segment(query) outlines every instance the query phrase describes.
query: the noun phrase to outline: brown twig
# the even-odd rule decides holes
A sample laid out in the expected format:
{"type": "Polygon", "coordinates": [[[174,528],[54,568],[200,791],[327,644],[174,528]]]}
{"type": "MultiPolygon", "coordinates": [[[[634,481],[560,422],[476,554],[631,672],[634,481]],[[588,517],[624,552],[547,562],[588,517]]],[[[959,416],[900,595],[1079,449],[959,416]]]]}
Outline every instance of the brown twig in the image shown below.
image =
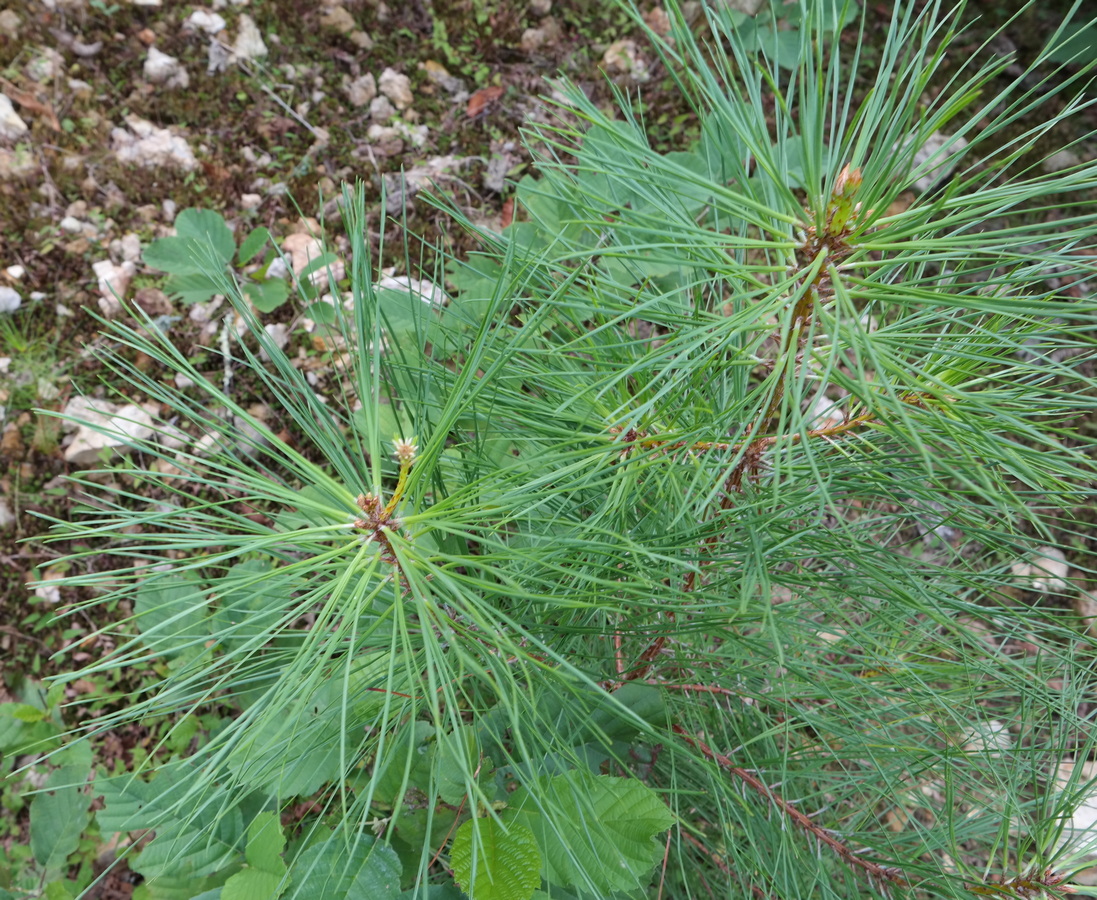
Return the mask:
{"type": "Polygon", "coordinates": [[[898,886],[909,886],[909,882],[900,870],[892,867],[886,867],[860,857],[853,850],[833,836],[830,832],[816,824],[806,815],[778,796],[757,777],[741,767],[735,765],[731,759],[714,751],[702,741],[689,734],[684,728],[676,724],[671,729],[685,742],[710,759],[716,762],[730,774],[774,805],[780,812],[800,828],[830,848],[850,865],[863,871],[874,880],[898,886]]]}

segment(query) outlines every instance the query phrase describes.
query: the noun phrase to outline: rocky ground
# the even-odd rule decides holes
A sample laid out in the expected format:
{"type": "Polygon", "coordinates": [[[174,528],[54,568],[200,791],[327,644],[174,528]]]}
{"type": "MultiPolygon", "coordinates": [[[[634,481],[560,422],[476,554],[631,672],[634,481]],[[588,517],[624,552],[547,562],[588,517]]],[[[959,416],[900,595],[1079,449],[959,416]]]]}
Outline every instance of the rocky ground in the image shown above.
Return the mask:
{"type": "MultiPolygon", "coordinates": [[[[66,599],[47,583],[64,546],[43,543],[47,516],[66,518],[72,496],[63,476],[96,463],[99,448],[34,409],[64,410],[79,395],[100,393],[103,373],[87,350],[99,343],[97,316],[125,316],[130,303],[164,322],[180,345],[197,354],[210,343],[217,312],[209,303],[185,304],[164,292],[164,276],[142,262],[142,252],[154,239],[170,234],[177,211],[196,206],[218,210],[239,235],[264,225],[291,260],[308,258],[309,233],[337,234],[340,183],[362,179],[367,186],[372,244],[401,249],[390,257],[399,276],[408,257],[430,273],[439,250],[458,255],[472,244],[418,194],[438,190],[475,220],[500,228],[512,217],[512,185],[531,165],[520,135],[522,125],[547,118],[548,77],[563,73],[607,105],[613,84],[640,93],[653,140],[661,150],[684,149],[693,135],[694,117],[627,14],[607,0],[215,0],[207,7],[167,0],[11,0],[0,11],[0,660],[0,702],[54,669],[49,654],[93,629],[91,622],[52,625],[52,613],[66,599]],[[32,591],[23,585],[39,576],[48,580],[32,591]]],[[[324,366],[292,300],[267,314],[270,326],[317,368],[324,366]]],[[[1021,57],[1039,47],[1061,13],[1048,3],[1006,29],[1021,57]]],[[[885,27],[891,3],[868,2],[869,39],[885,27]]],[[[641,0],[644,18],[656,32],[666,27],[666,14],[653,0],[641,0]]],[[[1013,13],[1010,2],[980,5],[994,25],[1013,13]]],[[[125,758],[147,735],[118,735],[114,752],[125,758]]],[[[1055,557],[1043,567],[1068,588],[1069,562],[1055,557]]],[[[76,685],[90,694],[133,687],[124,683],[76,685]]],[[[115,402],[103,414],[139,418],[115,402]]],[[[1070,153],[1097,154],[1093,144],[1081,144],[1070,153]]],[[[1094,554],[1093,538],[1082,537],[1083,552],[1094,554]]]]}

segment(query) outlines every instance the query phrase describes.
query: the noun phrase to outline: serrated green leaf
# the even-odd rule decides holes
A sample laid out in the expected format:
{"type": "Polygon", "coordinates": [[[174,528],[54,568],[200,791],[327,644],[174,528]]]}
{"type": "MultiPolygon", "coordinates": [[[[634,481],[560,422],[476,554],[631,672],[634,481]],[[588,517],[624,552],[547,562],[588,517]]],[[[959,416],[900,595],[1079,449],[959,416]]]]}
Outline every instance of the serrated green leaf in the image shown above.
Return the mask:
{"type": "Polygon", "coordinates": [[[216,878],[195,879],[188,877],[159,877],[145,881],[134,890],[133,900],[219,900],[221,886],[210,887],[211,883],[217,884],[216,878]]]}
{"type": "Polygon", "coordinates": [[[247,297],[260,312],[270,312],[278,308],[285,302],[289,295],[288,285],[282,279],[269,279],[259,282],[248,282],[243,285],[243,292],[247,297]]]}
{"type": "Polygon", "coordinates": [[[306,316],[323,325],[332,325],[336,323],[338,319],[338,314],[335,308],[332,304],[321,301],[315,301],[306,306],[304,311],[306,316]]]}
{"type": "Polygon", "coordinates": [[[221,900],[273,900],[281,895],[279,887],[283,876],[256,868],[247,868],[235,874],[228,879],[222,888],[220,894],[221,900]]]}
{"type": "Polygon", "coordinates": [[[465,894],[453,885],[431,885],[424,890],[418,887],[410,889],[398,895],[399,900],[465,900],[465,894]]]}
{"type": "Polygon", "coordinates": [[[183,303],[188,305],[207,301],[224,290],[223,282],[203,272],[172,274],[164,283],[164,290],[168,295],[179,298],[183,303]]]}
{"type": "Polygon", "coordinates": [[[17,720],[24,723],[33,723],[41,721],[47,716],[46,712],[34,706],[28,704],[14,703],[5,703],[0,708],[0,714],[4,715],[8,715],[17,720]]]}
{"type": "Polygon", "coordinates": [[[657,794],[636,779],[593,775],[575,770],[559,776],[538,779],[534,785],[515,792],[509,800],[517,819],[532,830],[544,855],[547,881],[563,885],[577,885],[602,891],[633,890],[643,886],[652,869],[662,857],[663,849],[653,838],[673,824],[674,817],[657,794]]]}
{"type": "Polygon", "coordinates": [[[189,238],[177,236],[156,239],[143,250],[142,257],[145,264],[155,269],[175,275],[189,275],[205,273],[210,267],[208,262],[209,250],[203,251],[202,245],[189,238]]]}
{"type": "Polygon", "coordinates": [[[200,260],[209,267],[211,253],[223,265],[231,261],[235,252],[235,241],[231,231],[220,214],[213,210],[189,208],[181,211],[177,216],[174,223],[177,236],[194,241],[201,249],[205,257],[200,260]]]}
{"type": "Polygon", "coordinates": [[[96,778],[93,790],[96,795],[103,795],[104,807],[96,812],[96,820],[102,834],[109,835],[118,832],[153,829],[159,826],[169,802],[165,798],[172,789],[176,779],[169,771],[146,782],[131,775],[96,778]]]}
{"type": "Polygon", "coordinates": [[[44,792],[35,795],[30,806],[31,845],[36,860],[47,871],[55,871],[63,866],[68,856],[76,850],[82,833],[87,824],[91,798],[84,790],[89,768],[81,766],[64,766],[51,773],[44,786],[44,792]]]}
{"type": "Polygon", "coordinates": [[[491,818],[468,820],[457,830],[452,847],[450,860],[455,880],[470,897],[476,900],[529,900],[541,882],[541,855],[532,831],[524,824],[513,822],[504,825],[491,818]]]}
{"type": "Polygon", "coordinates": [[[400,895],[401,864],[394,850],[369,838],[359,838],[350,850],[337,836],[304,851],[295,862],[293,868],[294,876],[293,891],[286,895],[294,900],[393,900],[400,895]]]}
{"type": "Polygon", "coordinates": [[[473,780],[473,773],[478,769],[479,753],[476,729],[469,725],[462,725],[449,735],[438,740],[435,756],[435,777],[438,793],[444,802],[453,805],[459,804],[465,797],[473,780]]]}
{"type": "Polygon", "coordinates": [[[285,847],[285,839],[279,817],[274,812],[261,812],[250,824],[248,830],[248,841],[245,856],[249,865],[266,872],[275,874],[280,878],[285,873],[286,867],[281,855],[285,847]]]}
{"type": "Polygon", "coordinates": [[[299,580],[291,575],[274,574],[274,568],[270,560],[249,560],[230,567],[224,576],[210,583],[211,593],[217,596],[216,611],[213,616],[211,633],[215,634],[226,648],[234,649],[243,646],[249,641],[268,635],[285,610],[291,596],[300,585],[299,580]]]}
{"type": "Polygon", "coordinates": [[[242,815],[238,808],[227,810],[206,806],[190,814],[178,813],[180,817],[159,828],[156,837],[131,864],[132,869],[147,878],[172,877],[200,878],[212,874],[235,860],[239,860],[239,849],[243,833],[242,815]]]}
{"type": "Polygon", "coordinates": [[[171,656],[183,651],[182,644],[199,640],[208,635],[210,630],[209,611],[203,587],[196,577],[183,574],[169,573],[143,582],[137,589],[135,607],[138,628],[150,644],[155,646],[158,651],[171,656]]]}
{"type": "Polygon", "coordinates": [[[44,895],[45,900],[73,900],[77,895],[78,887],[65,881],[59,880],[48,883],[45,888],[44,895]]]}
{"type": "Polygon", "coordinates": [[[267,243],[271,237],[269,230],[264,226],[259,226],[249,233],[241,245],[237,253],[237,260],[240,265],[244,265],[251,261],[267,243]]]}

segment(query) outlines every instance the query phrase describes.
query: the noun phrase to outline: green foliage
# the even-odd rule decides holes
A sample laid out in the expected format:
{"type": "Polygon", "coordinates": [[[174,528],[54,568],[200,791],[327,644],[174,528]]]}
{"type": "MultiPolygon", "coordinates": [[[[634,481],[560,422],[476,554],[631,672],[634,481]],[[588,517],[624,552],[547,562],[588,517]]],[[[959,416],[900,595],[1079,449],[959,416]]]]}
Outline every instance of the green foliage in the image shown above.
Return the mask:
{"type": "MultiPolygon", "coordinates": [[[[625,95],[613,118],[566,83],[561,121],[538,132],[539,175],[519,186],[520,219],[466,264],[451,259],[451,301],[412,281],[382,283],[367,246],[365,190],[344,191],[350,298],[331,307],[328,335],[341,360],[322,393],[274,342],[227,271],[233,243],[211,215],[189,215],[174,240],[149,251],[180,278],[210,278],[231,300],[247,331],[234,354],[295,431],[287,441],[157,331],[113,322],[99,351],[117,378],[167,410],[192,436],[222,435],[216,453],[177,452],[153,435],[117,468],[72,480],[95,499],[76,521],[55,523],[61,538],[108,542],[118,570],[84,569],[77,552],[61,587],[92,588],[96,603],[132,603],[113,653],[67,678],[91,678],[108,668],[159,665],[163,683],[93,721],[89,735],[156,715],[196,722],[213,706],[232,714],[148,760],[149,772],[96,775],[101,833],[155,830],[155,838],[129,858],[147,898],[169,897],[496,898],[688,896],[858,897],[886,890],[907,897],[1020,896],[1061,886],[1083,858],[1064,827],[1085,786],[1057,784],[1058,764],[1093,750],[1079,706],[1092,688],[1093,643],[1069,619],[1010,597],[1012,563],[1047,543],[1067,545],[1093,476],[1092,443],[1072,418],[1097,406],[1097,381],[1071,358],[1093,352],[1090,314],[1048,280],[1092,275],[1097,163],[1039,175],[1022,158],[1074,105],[1003,143],[992,140],[1046,94],[1046,86],[990,89],[1005,61],[973,66],[939,92],[929,90],[942,54],[940,10],[897,5],[871,91],[854,101],[842,48],[828,42],[847,6],[802,4],[796,61],[727,11],[707,13],[705,44],[671,3],[672,35],[656,47],[703,123],[696,147],[659,155],[625,95]],[[139,354],[184,377],[185,390],[130,361],[139,354]],[[956,137],[925,161],[915,153],[947,125],[956,137]],[[953,171],[935,191],[910,191],[923,174],[953,171]]],[[[54,861],[72,838],[39,846],[54,861]]]]}
{"type": "MultiPolygon", "coordinates": [[[[233,234],[219,212],[207,209],[184,209],[178,213],[175,221],[176,235],[155,240],[144,250],[143,261],[151,267],[169,273],[164,290],[188,304],[206,302],[216,295],[233,290],[236,283],[230,267],[235,256],[237,268],[251,263],[270,242],[270,231],[264,226],[257,227],[246,236],[238,249],[233,234]]],[[[266,256],[264,264],[243,283],[242,292],[260,312],[270,312],[282,305],[289,296],[288,287],[283,279],[267,277],[267,270],[277,254],[273,249],[266,256]]],[[[320,261],[320,267],[329,263],[320,261]]]]}
{"type": "Polygon", "coordinates": [[[541,855],[532,831],[525,825],[514,823],[503,825],[491,818],[482,820],[469,819],[456,831],[451,852],[451,864],[456,882],[468,896],[492,900],[529,900],[540,885],[541,855]]]}

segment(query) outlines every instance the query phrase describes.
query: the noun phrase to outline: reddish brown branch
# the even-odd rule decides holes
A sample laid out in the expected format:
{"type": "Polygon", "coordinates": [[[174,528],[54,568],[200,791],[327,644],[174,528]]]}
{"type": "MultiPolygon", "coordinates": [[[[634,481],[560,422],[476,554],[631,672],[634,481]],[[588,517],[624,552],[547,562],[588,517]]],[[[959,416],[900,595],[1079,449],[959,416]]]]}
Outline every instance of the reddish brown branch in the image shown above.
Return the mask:
{"type": "Polygon", "coordinates": [[[816,824],[806,815],[778,796],[757,777],[741,767],[735,765],[731,759],[714,751],[703,742],[689,734],[680,725],[673,725],[672,729],[683,741],[696,749],[708,758],[716,762],[730,774],[774,805],[780,812],[800,828],[830,848],[851,866],[861,869],[873,879],[899,886],[910,886],[900,869],[886,867],[862,858],[828,831],[816,824]]]}

